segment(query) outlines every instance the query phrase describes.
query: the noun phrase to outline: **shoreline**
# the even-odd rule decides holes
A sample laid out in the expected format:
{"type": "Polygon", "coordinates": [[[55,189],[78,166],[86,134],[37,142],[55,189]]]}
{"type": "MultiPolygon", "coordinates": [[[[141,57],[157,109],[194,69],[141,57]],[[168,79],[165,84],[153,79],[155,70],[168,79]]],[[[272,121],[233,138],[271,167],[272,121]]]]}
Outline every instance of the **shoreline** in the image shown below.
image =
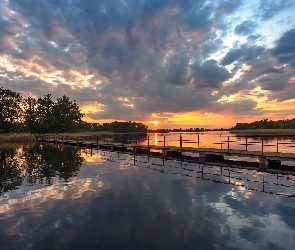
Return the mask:
{"type": "Polygon", "coordinates": [[[295,129],[255,129],[251,130],[229,130],[228,132],[237,136],[243,136],[247,135],[249,136],[254,135],[258,136],[265,135],[295,135],[295,129]]]}

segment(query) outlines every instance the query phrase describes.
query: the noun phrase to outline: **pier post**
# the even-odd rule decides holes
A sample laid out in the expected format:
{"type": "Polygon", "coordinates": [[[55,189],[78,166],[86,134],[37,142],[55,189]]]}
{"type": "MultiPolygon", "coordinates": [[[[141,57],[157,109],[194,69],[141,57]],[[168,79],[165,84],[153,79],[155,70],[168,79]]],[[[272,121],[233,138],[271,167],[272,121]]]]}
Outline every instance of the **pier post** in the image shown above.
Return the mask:
{"type": "Polygon", "coordinates": [[[199,147],[199,133],[198,135],[198,139],[197,144],[198,142],[198,149],[199,147]]]}
{"type": "Polygon", "coordinates": [[[204,179],[204,168],[203,170],[204,166],[202,163],[202,168],[201,172],[202,176],[202,179],[204,179]]]}
{"type": "Polygon", "coordinates": [[[148,157],[150,154],[150,139],[148,135],[148,157]]]}
{"type": "Polygon", "coordinates": [[[134,145],[133,147],[134,161],[134,166],[136,162],[136,147],[134,145]]]}
{"type": "Polygon", "coordinates": [[[205,161],[205,153],[203,152],[199,152],[199,161],[200,163],[204,163],[205,161]]]}
{"type": "Polygon", "coordinates": [[[269,162],[267,158],[263,155],[262,155],[260,156],[259,157],[259,170],[263,171],[268,169],[268,164],[269,162]]]}
{"type": "Polygon", "coordinates": [[[264,138],[262,136],[261,140],[262,146],[261,152],[262,151],[261,153],[263,157],[264,153],[264,138]]]}
{"type": "Polygon", "coordinates": [[[277,135],[277,141],[276,145],[277,147],[276,152],[278,153],[279,148],[278,137],[277,135]]]}
{"type": "Polygon", "coordinates": [[[230,154],[230,137],[228,135],[228,154],[230,154]]]}
{"type": "Polygon", "coordinates": [[[182,154],[183,150],[182,145],[182,135],[180,135],[180,145],[181,153],[181,157],[182,159],[182,154]]]}
{"type": "Polygon", "coordinates": [[[248,149],[248,136],[246,134],[246,144],[245,142],[246,146],[246,152],[248,149]]]}
{"type": "Polygon", "coordinates": [[[166,145],[165,137],[164,135],[164,145],[162,153],[163,159],[163,165],[164,167],[164,163],[166,156],[166,147],[165,143],[166,145]]]}
{"type": "Polygon", "coordinates": [[[166,144],[165,135],[164,137],[164,143],[163,154],[163,158],[165,158],[166,154],[166,144]]]}
{"type": "Polygon", "coordinates": [[[98,136],[96,136],[97,150],[99,147],[98,140],[98,136]]]}

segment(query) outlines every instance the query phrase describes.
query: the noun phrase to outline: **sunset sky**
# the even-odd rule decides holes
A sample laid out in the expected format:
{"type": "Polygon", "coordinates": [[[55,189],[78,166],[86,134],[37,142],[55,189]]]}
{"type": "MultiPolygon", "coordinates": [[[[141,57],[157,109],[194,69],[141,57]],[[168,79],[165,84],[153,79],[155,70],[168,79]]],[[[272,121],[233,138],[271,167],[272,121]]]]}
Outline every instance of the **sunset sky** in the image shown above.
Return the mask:
{"type": "Polygon", "coordinates": [[[295,118],[295,0],[216,0],[212,1],[194,0],[0,0],[0,86],[21,93],[23,97],[30,95],[38,97],[51,93],[54,99],[66,95],[72,100],[76,100],[85,114],[85,120],[100,123],[114,121],[136,121],[145,123],[151,128],[180,128],[200,127],[211,128],[230,127],[239,122],[249,122],[266,118],[274,120],[295,118]]]}

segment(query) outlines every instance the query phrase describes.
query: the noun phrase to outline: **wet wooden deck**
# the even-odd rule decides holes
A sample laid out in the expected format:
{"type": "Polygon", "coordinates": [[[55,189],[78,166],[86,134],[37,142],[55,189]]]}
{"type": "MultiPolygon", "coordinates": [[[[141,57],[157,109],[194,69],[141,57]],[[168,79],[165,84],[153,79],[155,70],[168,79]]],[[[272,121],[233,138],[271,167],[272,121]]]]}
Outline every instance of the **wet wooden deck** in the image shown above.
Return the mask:
{"type": "Polygon", "coordinates": [[[285,173],[295,172],[295,154],[291,153],[275,152],[248,151],[244,150],[227,149],[205,148],[183,147],[148,145],[144,145],[133,143],[129,143],[125,144],[112,142],[111,140],[107,141],[76,140],[50,139],[39,139],[39,143],[47,143],[63,145],[67,145],[94,149],[92,148],[107,150],[128,152],[137,155],[139,154],[160,157],[164,160],[173,158],[174,159],[189,161],[193,161],[209,165],[225,166],[229,166],[242,168],[255,169],[276,173],[277,172],[282,173],[287,172],[285,173]],[[294,164],[288,165],[281,165],[285,161],[294,162],[294,164]],[[235,160],[231,158],[236,157],[235,160]]]}

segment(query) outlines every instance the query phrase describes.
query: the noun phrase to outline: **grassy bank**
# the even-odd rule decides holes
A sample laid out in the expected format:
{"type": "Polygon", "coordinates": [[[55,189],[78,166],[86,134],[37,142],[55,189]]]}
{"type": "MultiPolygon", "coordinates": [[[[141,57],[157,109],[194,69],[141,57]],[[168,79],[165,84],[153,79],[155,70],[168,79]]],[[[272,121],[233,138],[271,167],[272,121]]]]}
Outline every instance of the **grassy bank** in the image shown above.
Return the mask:
{"type": "Polygon", "coordinates": [[[72,137],[74,138],[78,136],[81,137],[88,137],[95,138],[98,136],[99,138],[104,137],[111,137],[114,135],[126,135],[130,134],[137,135],[135,134],[141,135],[144,133],[138,132],[118,133],[115,133],[111,131],[99,131],[95,132],[91,131],[83,131],[85,132],[73,133],[69,133],[51,134],[46,134],[46,136],[50,136],[54,137],[56,136],[59,138],[63,136],[66,137],[72,137]]]}
{"type": "MultiPolygon", "coordinates": [[[[139,136],[147,135],[145,133],[139,132],[118,133],[115,133],[111,131],[100,131],[96,132],[90,131],[83,131],[85,132],[74,133],[70,133],[50,134],[46,134],[44,135],[46,139],[72,140],[87,141],[92,141],[96,142],[97,138],[99,140],[108,140],[112,139],[122,141],[124,138],[135,139],[139,136]]],[[[37,138],[43,138],[43,136],[38,134],[37,138]]]]}
{"type": "Polygon", "coordinates": [[[0,142],[1,144],[8,143],[16,143],[14,142],[21,143],[34,143],[36,141],[36,137],[35,136],[28,133],[12,133],[10,134],[0,134],[0,142]]]}
{"type": "MultiPolygon", "coordinates": [[[[114,133],[110,131],[95,131],[97,132],[91,131],[83,131],[85,132],[69,133],[61,133],[55,134],[57,133],[51,134],[44,134],[45,138],[53,139],[54,138],[58,139],[75,140],[77,139],[77,137],[81,140],[86,139],[84,140],[96,141],[97,137],[101,140],[103,138],[108,138],[112,137],[114,133]]],[[[37,135],[37,137],[38,139],[44,137],[41,135],[37,135]]]]}
{"type": "Polygon", "coordinates": [[[230,130],[229,132],[233,134],[242,136],[249,135],[249,136],[254,135],[295,135],[295,129],[256,129],[252,130],[230,130]]]}

